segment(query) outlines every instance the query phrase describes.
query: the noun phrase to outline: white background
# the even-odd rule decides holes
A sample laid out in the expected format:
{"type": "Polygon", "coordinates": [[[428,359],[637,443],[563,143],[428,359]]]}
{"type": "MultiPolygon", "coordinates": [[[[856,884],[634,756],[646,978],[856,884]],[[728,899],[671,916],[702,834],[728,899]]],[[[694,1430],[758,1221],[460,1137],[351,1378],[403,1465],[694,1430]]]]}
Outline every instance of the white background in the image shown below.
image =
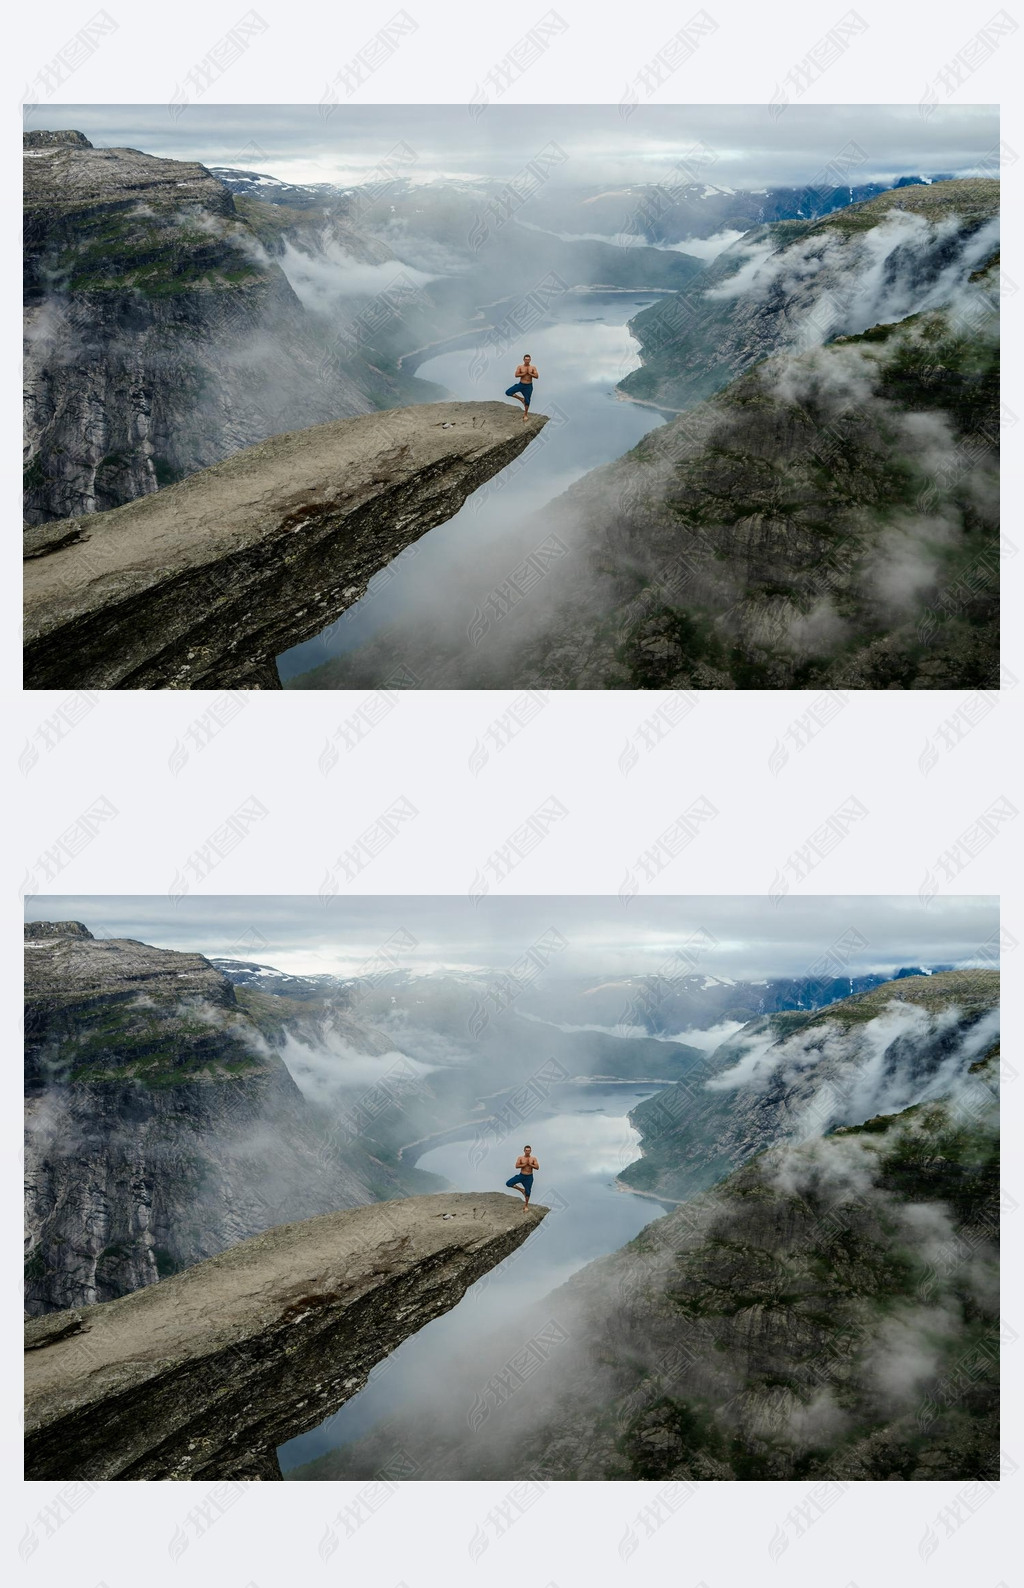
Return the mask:
{"type": "MultiPolygon", "coordinates": [[[[1019,1415],[1021,1340],[1006,1348],[1005,1479],[996,1492],[961,1484],[852,1485],[844,1492],[802,1484],[671,1486],[651,1485],[553,1486],[537,1497],[510,1485],[404,1485],[360,1525],[337,1519],[362,1485],[247,1486],[217,1495],[212,1485],[105,1487],[65,1494],[59,1523],[45,1513],[62,1485],[21,1484],[16,1361],[20,1305],[15,1225],[20,1198],[18,1108],[20,890],[88,893],[192,891],[314,893],[336,879],[330,910],[343,911],[346,892],[467,892],[482,874],[494,892],[618,893],[627,881],[663,893],[778,891],[780,875],[794,892],[1001,892],[1008,932],[1024,936],[1019,876],[1021,820],[1002,820],[982,845],[976,821],[1001,798],[1024,808],[1017,767],[1021,737],[1020,555],[1006,558],[1005,689],[973,730],[947,751],[939,725],[978,706],[961,693],[857,694],[799,751],[789,730],[816,697],[797,693],[705,694],[652,751],[641,723],[664,706],[664,696],[555,695],[500,754],[486,732],[515,695],[407,694],[363,742],[322,773],[323,748],[364,697],[307,693],[255,696],[201,752],[189,727],[217,698],[195,693],[97,696],[76,727],[49,750],[42,725],[66,704],[65,694],[20,696],[14,447],[18,401],[16,167],[21,100],[39,72],[96,11],[90,0],[23,9],[9,28],[5,168],[10,170],[2,348],[9,515],[5,688],[8,729],[5,945],[9,1246],[3,1265],[5,1514],[2,1551],[30,1585],[124,1588],[184,1581],[239,1588],[357,1580],[386,1588],[523,1582],[577,1588],[619,1577],[718,1588],[774,1577],[802,1588],[1017,1584],[1020,1549],[1012,1519],[1024,1496],[1019,1415]],[[337,859],[400,796],[418,812],[351,882],[337,859]],[[701,796],[717,809],[688,846],[649,878],[635,862],[701,796]],[[491,857],[550,795],[567,813],[503,880],[491,857]],[[806,877],[791,858],[851,795],[866,812],[806,877]],[[195,854],[253,796],[266,811],[204,880],[195,854]],[[79,853],[62,859],[61,838],[98,799],[114,810],[79,853]],[[514,1524],[502,1533],[494,1509],[509,1497],[514,1524]],[[492,749],[478,772],[469,763],[479,742],[492,749]]],[[[958,4],[858,3],[868,28],[802,97],[804,103],[919,103],[994,12],[958,4]]],[[[190,70],[248,9],[234,2],[143,7],[109,0],[117,26],[51,101],[168,103],[190,70]]],[[[418,27],[350,101],[463,103],[546,9],[408,1],[418,27]]],[[[398,9],[390,0],[352,9],[258,0],[267,29],[205,96],[222,103],[319,102],[327,82],[398,9]]],[[[568,30],[507,90],[505,102],[618,103],[631,79],[698,7],[625,7],[557,0],[568,30]]],[[[649,102],[763,103],[844,11],[844,5],[768,7],[710,0],[718,30],[649,102]]],[[[1024,154],[1019,108],[1024,15],[1010,2],[1021,28],[940,103],[1001,102],[1005,143],[1024,154]]],[[[1018,544],[1022,427],[1010,425],[1004,462],[1005,533],[1018,544]]],[[[1006,403],[1023,418],[1017,330],[1022,292],[1005,301],[1006,403]]],[[[1019,282],[1020,161],[1005,168],[1008,276],[1019,282]]],[[[1024,1334],[1017,1253],[1005,1262],[1007,1321],[1024,1334]]],[[[1017,1056],[1019,950],[1009,956],[1010,1064],[1017,1056]]],[[[1024,1200],[1018,1151],[1007,1153],[1009,1202],[1024,1200]]],[[[1019,1084],[1005,1094],[1015,1146],[1019,1084]]]]}

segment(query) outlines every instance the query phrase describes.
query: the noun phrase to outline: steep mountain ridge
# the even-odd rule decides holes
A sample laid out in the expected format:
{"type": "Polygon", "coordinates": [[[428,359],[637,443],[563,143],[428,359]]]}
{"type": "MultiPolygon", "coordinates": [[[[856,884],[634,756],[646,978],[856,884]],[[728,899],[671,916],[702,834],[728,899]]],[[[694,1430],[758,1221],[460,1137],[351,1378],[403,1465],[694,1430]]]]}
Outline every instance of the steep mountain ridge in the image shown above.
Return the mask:
{"type": "Polygon", "coordinates": [[[641,1134],[641,1158],[618,1177],[626,1187],[680,1200],[706,1188],[756,1154],[785,1140],[801,1140],[838,1126],[857,1124],[873,1113],[892,1113],[954,1092],[998,1040],[999,972],[980,969],[904,978],[860,993],[813,1013],[779,1011],[751,1022],[711,1053],[681,1083],[638,1106],[629,1117],[641,1134]]]}
{"type": "Polygon", "coordinates": [[[641,367],[622,378],[618,389],[626,395],[677,411],[691,407],[773,353],[804,350],[838,335],[856,335],[879,323],[949,305],[974,272],[998,251],[999,180],[992,178],[969,178],[886,192],[823,217],[774,221],[749,230],[690,283],[685,295],[652,305],[634,318],[630,327],[640,344],[641,367]]]}
{"type": "Polygon", "coordinates": [[[168,484],[270,435],[370,409],[358,358],[349,367],[325,358],[322,336],[310,322],[289,282],[225,187],[200,164],[164,159],[131,149],[93,148],[88,142],[35,133],[25,157],[26,520],[33,524],[111,508],[168,484]]]}
{"type": "MultiPolygon", "coordinates": [[[[302,1007],[259,1007],[255,993],[238,997],[231,983],[203,957],[117,939],[95,940],[82,926],[72,933],[53,923],[28,929],[26,945],[26,1305],[31,1314],[107,1300],[151,1283],[274,1224],[397,1194],[410,1183],[347,1139],[341,1141],[301,1094],[279,1054],[288,1029],[308,1030],[315,1022],[302,1007]]],[[[345,1040],[363,1050],[388,1048],[350,1015],[344,1022],[345,1040]]]]}

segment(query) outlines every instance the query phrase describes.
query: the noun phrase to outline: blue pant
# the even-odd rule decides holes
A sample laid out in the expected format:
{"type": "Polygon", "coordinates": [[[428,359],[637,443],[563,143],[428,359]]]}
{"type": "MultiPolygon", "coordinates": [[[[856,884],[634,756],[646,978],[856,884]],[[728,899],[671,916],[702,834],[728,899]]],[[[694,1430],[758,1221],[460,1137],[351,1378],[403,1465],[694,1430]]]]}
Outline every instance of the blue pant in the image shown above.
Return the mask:
{"type": "Polygon", "coordinates": [[[531,1194],[532,1190],[533,1178],[532,1174],[517,1173],[511,1179],[506,1182],[506,1186],[510,1188],[521,1186],[525,1192],[527,1199],[531,1194]]]}
{"type": "Polygon", "coordinates": [[[532,383],[528,384],[518,382],[506,390],[505,395],[512,396],[518,393],[522,395],[527,409],[529,408],[532,392],[532,383]]]}

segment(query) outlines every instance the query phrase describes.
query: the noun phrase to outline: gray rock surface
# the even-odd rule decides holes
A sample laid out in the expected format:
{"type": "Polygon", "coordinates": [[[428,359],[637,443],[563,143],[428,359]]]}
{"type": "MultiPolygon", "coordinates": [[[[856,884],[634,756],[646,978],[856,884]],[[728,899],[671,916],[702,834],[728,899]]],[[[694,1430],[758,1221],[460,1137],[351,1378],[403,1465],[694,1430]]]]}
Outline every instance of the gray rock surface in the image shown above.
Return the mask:
{"type": "Polygon", "coordinates": [[[25,517],[32,523],[108,509],[179,479],[269,435],[369,410],[371,380],[359,359],[335,356],[322,329],[311,322],[267,243],[239,210],[227,188],[198,163],[163,159],[130,148],[94,148],[79,134],[37,132],[26,141],[24,202],[25,308],[25,517]]]}
{"type": "Polygon", "coordinates": [[[25,150],[59,147],[72,147],[84,149],[90,149],[94,146],[81,132],[70,130],[36,130],[23,133],[23,146],[25,150]]]}
{"type": "MultiPolygon", "coordinates": [[[[322,1012],[238,990],[201,955],[164,950],[128,940],[95,940],[73,923],[46,923],[48,934],[27,928],[25,1024],[26,1110],[26,1308],[31,1315],[109,1300],[148,1285],[273,1225],[397,1194],[404,1182],[342,1134],[341,1138],[296,1086],[279,1053],[286,1023],[313,1044],[322,1012]]],[[[342,1011],[333,1019],[350,1051],[373,1052],[388,1048],[379,1035],[342,1011]]]]}
{"type": "Polygon", "coordinates": [[[93,935],[82,923],[74,921],[50,922],[39,922],[25,923],[24,936],[26,942],[56,938],[76,938],[93,940],[93,935]]]}
{"type": "Polygon", "coordinates": [[[29,1323],[26,1336],[26,1476],[31,1479],[158,1480],[280,1478],[275,1447],[316,1425],[362,1387],[372,1367],[427,1322],[453,1307],[472,1283],[519,1246],[547,1213],[539,1206],[524,1213],[519,1199],[497,1193],[463,1193],[405,1199],[274,1228],[180,1274],[130,1297],[29,1323]]]}
{"type": "Polygon", "coordinates": [[[445,402],[372,414],[274,437],[160,492],[106,512],[26,532],[25,599],[26,687],[153,688],[279,688],[274,656],[317,633],[362,595],[371,577],[426,531],[454,515],[470,493],[514,460],[547,421],[535,415],[526,424],[509,404],[445,402]]]}

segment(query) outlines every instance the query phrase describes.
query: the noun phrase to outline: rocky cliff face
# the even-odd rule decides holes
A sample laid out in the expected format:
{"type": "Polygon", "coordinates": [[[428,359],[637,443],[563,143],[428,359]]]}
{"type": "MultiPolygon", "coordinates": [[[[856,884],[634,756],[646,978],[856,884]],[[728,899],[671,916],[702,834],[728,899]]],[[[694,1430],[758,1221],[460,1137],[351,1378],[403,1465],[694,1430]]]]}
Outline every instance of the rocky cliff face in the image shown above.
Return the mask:
{"type": "Polygon", "coordinates": [[[84,940],[93,940],[93,935],[83,923],[74,921],[47,922],[39,921],[24,924],[24,939],[26,943],[62,938],[76,938],[84,940]]]}
{"type": "MultiPolygon", "coordinates": [[[[969,1084],[948,1096],[808,1141],[774,1147],[644,1231],[624,1249],[585,1268],[542,1304],[564,1342],[556,1374],[539,1372],[475,1418],[459,1405],[448,1420],[398,1418],[347,1449],[326,1455],[289,1476],[326,1480],[367,1476],[398,1451],[423,1479],[622,1480],[990,1480],[998,1476],[998,1157],[995,1054],[973,1064],[969,1084]]],[[[493,1341],[493,1363],[515,1361],[516,1340],[493,1341]]]]}
{"type": "Polygon", "coordinates": [[[311,323],[278,263],[222,184],[200,164],[162,159],[130,149],[95,149],[80,135],[27,134],[25,152],[26,520],[34,524],[112,508],[181,478],[267,436],[368,410],[362,362],[325,359],[322,332],[311,323]]]}
{"type": "Polygon", "coordinates": [[[536,280],[546,279],[554,296],[578,283],[681,288],[700,266],[677,252],[558,237],[521,228],[475,194],[419,194],[404,213],[400,181],[345,193],[328,185],[302,188],[231,170],[221,179],[199,163],[163,159],[132,149],[94,149],[82,135],[38,132],[25,139],[26,520],[33,525],[110,509],[159,489],[269,436],[441,393],[412,376],[418,352],[444,338],[487,331],[520,310],[524,288],[520,258],[527,249],[536,280]],[[381,203],[381,187],[398,205],[381,203]]]}
{"type": "MultiPolygon", "coordinates": [[[[26,1475],[32,1479],[124,1480],[280,1478],[275,1447],[315,1426],[363,1386],[371,1368],[410,1335],[457,1303],[470,1285],[519,1246],[544,1218],[547,1209],[533,1207],[525,1216],[518,1198],[497,1194],[455,1194],[403,1200],[274,1228],[149,1289],[116,1301],[51,1316],[29,1326],[26,1335],[26,1475]]],[[[392,1470],[395,1477],[408,1476],[399,1463],[392,1470]]]]}
{"type": "Polygon", "coordinates": [[[470,493],[514,459],[547,423],[541,415],[524,424],[517,411],[498,403],[439,403],[369,415],[272,438],[157,494],[113,510],[29,529],[25,537],[25,681],[27,687],[160,688],[280,688],[274,656],[316,634],[363,594],[371,577],[423,533],[454,515],[470,493]]]}
{"type": "Polygon", "coordinates": [[[623,1185],[678,1201],[708,1187],[758,1153],[785,1141],[811,1138],[830,1128],[859,1123],[873,1113],[891,1113],[973,1086],[972,1067],[999,1043],[999,977],[997,971],[971,970],[902,978],[810,1014],[784,1011],[754,1020],[712,1053],[680,1083],[634,1109],[630,1122],[641,1132],[642,1158],[619,1175],[623,1185]]]}
{"type": "MultiPolygon", "coordinates": [[[[261,1008],[255,995],[240,1000],[231,984],[200,955],[179,953],[124,940],[95,940],[78,923],[35,923],[26,940],[26,1308],[31,1314],[106,1301],[157,1281],[274,1224],[395,1194],[402,1182],[348,1139],[339,1140],[297,1089],[278,1052],[292,1011],[261,1008]]],[[[374,1040],[349,1018],[345,1037],[354,1045],[374,1040]]]]}
{"type": "Polygon", "coordinates": [[[82,149],[93,149],[93,144],[79,131],[63,130],[38,130],[28,131],[23,134],[23,146],[25,150],[32,150],[65,147],[72,147],[82,149]]]}

